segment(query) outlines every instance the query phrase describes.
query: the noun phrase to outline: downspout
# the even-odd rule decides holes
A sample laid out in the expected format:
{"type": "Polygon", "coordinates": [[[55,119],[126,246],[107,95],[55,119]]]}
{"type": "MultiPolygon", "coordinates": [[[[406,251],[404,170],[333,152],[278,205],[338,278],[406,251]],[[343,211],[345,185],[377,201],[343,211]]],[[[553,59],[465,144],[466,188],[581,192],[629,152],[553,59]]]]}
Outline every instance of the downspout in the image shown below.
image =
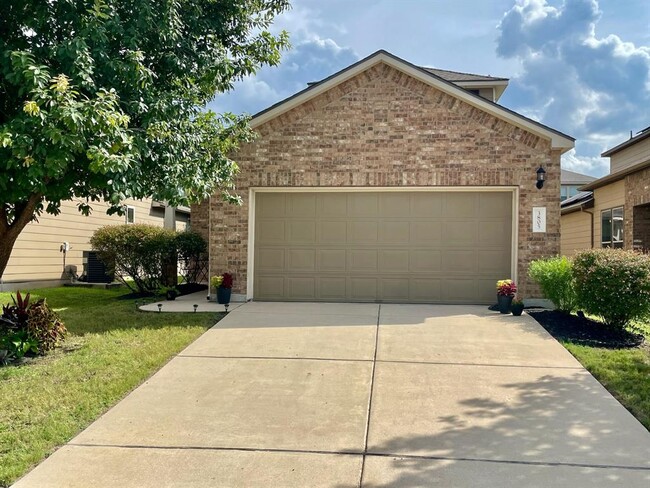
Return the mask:
{"type": "Polygon", "coordinates": [[[591,249],[594,249],[594,213],[590,211],[584,209],[584,205],[581,205],[580,210],[581,212],[589,214],[591,217],[590,221],[591,233],[591,249]]]}

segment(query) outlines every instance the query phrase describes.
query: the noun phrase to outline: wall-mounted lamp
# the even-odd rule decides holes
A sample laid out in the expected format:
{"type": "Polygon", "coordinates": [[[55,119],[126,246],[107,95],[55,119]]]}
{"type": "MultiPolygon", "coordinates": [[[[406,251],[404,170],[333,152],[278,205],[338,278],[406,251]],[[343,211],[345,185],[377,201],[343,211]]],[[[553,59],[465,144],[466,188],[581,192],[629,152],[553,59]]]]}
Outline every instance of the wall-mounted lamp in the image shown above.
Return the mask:
{"type": "Polygon", "coordinates": [[[545,181],[546,176],[546,172],[541,166],[537,169],[536,173],[537,177],[536,186],[538,189],[542,189],[543,186],[545,181]]]}

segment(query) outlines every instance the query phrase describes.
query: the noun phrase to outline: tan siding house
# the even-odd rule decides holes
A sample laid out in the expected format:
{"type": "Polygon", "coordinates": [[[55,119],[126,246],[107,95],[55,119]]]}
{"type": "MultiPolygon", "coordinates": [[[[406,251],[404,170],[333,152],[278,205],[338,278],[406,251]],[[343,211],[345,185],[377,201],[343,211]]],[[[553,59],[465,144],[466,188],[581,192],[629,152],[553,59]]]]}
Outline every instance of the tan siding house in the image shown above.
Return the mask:
{"type": "Polygon", "coordinates": [[[583,186],[580,194],[561,203],[562,254],[571,255],[577,250],[587,248],[612,247],[650,251],[650,127],[629,140],[603,153],[603,157],[610,157],[610,174],[583,186]],[[591,237],[591,229],[593,229],[593,243],[591,237]]]}
{"type": "MultiPolygon", "coordinates": [[[[93,205],[94,210],[89,217],[81,215],[73,201],[66,201],[61,204],[61,213],[57,216],[44,213],[38,220],[27,225],[17,240],[6,269],[0,281],[0,289],[14,289],[25,286],[28,282],[30,287],[48,285],[69,280],[64,271],[64,255],[60,249],[63,242],[69,242],[70,249],[65,255],[65,265],[76,267],[78,276],[82,274],[84,251],[91,251],[89,240],[95,230],[105,225],[116,225],[126,223],[126,216],[106,215],[107,203],[97,203],[93,205]]],[[[127,200],[124,204],[132,209],[129,214],[132,222],[163,226],[165,210],[164,205],[148,200],[127,200]]],[[[182,211],[176,210],[176,229],[183,230],[189,225],[189,209],[182,211]]]]}
{"type": "Polygon", "coordinates": [[[236,184],[244,205],[230,207],[216,197],[192,208],[193,229],[202,232],[210,242],[210,273],[231,272],[235,278],[234,293],[243,298],[258,300],[445,303],[494,303],[497,279],[514,278],[527,299],[538,293],[526,274],[530,260],[560,252],[560,155],[575,145],[570,137],[501,107],[493,101],[506,85],[502,78],[483,77],[481,84],[496,83],[485,99],[476,85],[459,86],[462,79],[474,76],[419,68],[384,51],[380,51],[256,115],[251,121],[260,138],[242,147],[236,157],[240,170],[236,184]],[[537,169],[543,167],[548,178],[541,189],[537,187],[537,169]]]}

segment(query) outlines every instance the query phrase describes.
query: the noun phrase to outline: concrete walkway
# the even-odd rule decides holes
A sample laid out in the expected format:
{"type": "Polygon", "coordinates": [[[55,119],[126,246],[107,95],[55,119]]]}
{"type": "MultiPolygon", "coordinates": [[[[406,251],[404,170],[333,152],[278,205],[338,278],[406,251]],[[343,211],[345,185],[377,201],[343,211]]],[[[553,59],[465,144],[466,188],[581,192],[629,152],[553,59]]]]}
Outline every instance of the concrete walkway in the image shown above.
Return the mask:
{"type": "Polygon", "coordinates": [[[248,303],[236,309],[101,418],[17,483],[16,487],[314,487],[571,487],[650,487],[650,434],[559,344],[529,317],[513,317],[487,311],[485,307],[352,304],[248,303]]]}

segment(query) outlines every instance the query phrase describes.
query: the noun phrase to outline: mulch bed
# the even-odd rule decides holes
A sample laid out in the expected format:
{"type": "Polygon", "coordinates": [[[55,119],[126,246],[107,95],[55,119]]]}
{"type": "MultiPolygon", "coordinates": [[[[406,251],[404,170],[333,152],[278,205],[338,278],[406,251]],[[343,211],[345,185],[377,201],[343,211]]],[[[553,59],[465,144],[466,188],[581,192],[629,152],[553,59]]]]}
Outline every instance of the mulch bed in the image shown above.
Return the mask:
{"type": "Polygon", "coordinates": [[[577,344],[595,347],[616,349],[623,348],[636,348],[643,344],[645,336],[624,329],[609,327],[604,324],[585,317],[581,317],[573,314],[569,315],[555,310],[535,309],[526,309],[527,313],[532,317],[555,338],[562,341],[567,341],[577,344]]]}

